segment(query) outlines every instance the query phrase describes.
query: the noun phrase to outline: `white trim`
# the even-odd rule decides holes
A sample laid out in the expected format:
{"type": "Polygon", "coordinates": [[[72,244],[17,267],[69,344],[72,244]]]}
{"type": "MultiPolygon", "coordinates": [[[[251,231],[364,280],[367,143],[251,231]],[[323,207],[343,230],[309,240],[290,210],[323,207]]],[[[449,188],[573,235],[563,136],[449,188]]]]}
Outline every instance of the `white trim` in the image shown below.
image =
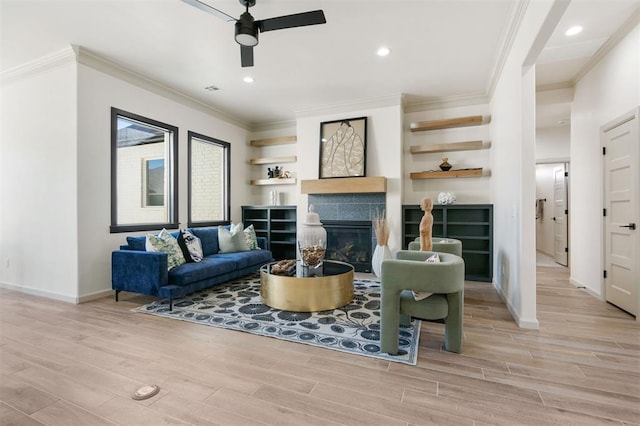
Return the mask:
{"type": "Polygon", "coordinates": [[[622,40],[634,29],[640,20],[640,7],[638,7],[616,32],[598,49],[594,55],[592,55],[587,63],[573,78],[571,82],[575,85],[616,46],[622,40]]]}
{"type": "Polygon", "coordinates": [[[520,314],[516,308],[512,305],[507,297],[497,285],[497,284],[494,280],[492,283],[495,289],[502,299],[511,315],[519,328],[528,329],[532,329],[536,330],[539,329],[539,321],[536,319],[525,319],[520,317],[520,314]]]}
{"type": "Polygon", "coordinates": [[[552,158],[536,159],[536,165],[543,164],[547,164],[566,163],[570,163],[570,158],[568,157],[561,157],[557,158],[552,158]]]}
{"type": "Polygon", "coordinates": [[[76,51],[71,47],[67,47],[63,49],[3,71],[0,74],[0,79],[3,85],[35,75],[63,65],[76,62],[76,51]]]}
{"type": "Polygon", "coordinates": [[[77,62],[121,80],[126,81],[139,87],[213,116],[229,123],[247,130],[251,127],[249,123],[241,119],[189,96],[179,91],[150,78],[138,72],[132,70],[122,65],[107,59],[81,46],[73,46],[77,53],[77,62]]]}
{"type": "Polygon", "coordinates": [[[362,110],[380,108],[392,106],[399,106],[403,105],[403,94],[392,94],[390,95],[373,97],[341,102],[313,107],[301,108],[295,111],[296,118],[314,116],[318,115],[331,114],[347,112],[354,110],[362,110]]]}
{"type": "Polygon", "coordinates": [[[78,298],[71,296],[66,296],[61,294],[43,290],[12,284],[0,282],[0,287],[5,289],[22,293],[61,301],[76,304],[78,303],[78,298]]]}
{"type": "Polygon", "coordinates": [[[113,297],[114,293],[115,294],[114,290],[108,289],[110,290],[104,290],[98,291],[81,296],[77,298],[76,299],[76,303],[84,303],[98,299],[110,296],[113,297]]]}

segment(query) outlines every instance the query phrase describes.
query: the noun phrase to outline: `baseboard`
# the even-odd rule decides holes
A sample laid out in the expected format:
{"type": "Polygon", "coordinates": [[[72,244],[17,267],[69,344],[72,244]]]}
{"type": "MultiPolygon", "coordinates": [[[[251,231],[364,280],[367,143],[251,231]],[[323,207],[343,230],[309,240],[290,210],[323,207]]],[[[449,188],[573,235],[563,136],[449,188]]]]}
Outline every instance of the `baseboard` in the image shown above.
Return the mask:
{"type": "Polygon", "coordinates": [[[114,290],[108,289],[110,290],[103,290],[88,294],[89,295],[83,295],[76,299],[78,301],[75,303],[83,303],[91,301],[109,296],[113,296],[114,294],[114,290]]]}
{"type": "Polygon", "coordinates": [[[537,319],[529,319],[529,320],[521,318],[518,310],[514,307],[506,296],[503,292],[501,288],[498,287],[496,282],[492,281],[493,286],[505,304],[509,312],[512,316],[518,327],[525,329],[539,329],[539,323],[537,319]]]}
{"type": "Polygon", "coordinates": [[[601,301],[605,301],[603,294],[601,294],[588,287],[582,283],[572,278],[569,278],[569,282],[577,288],[583,290],[593,297],[601,301]]]}
{"type": "Polygon", "coordinates": [[[77,304],[77,297],[67,296],[61,294],[43,290],[1,282],[0,283],[0,287],[5,289],[15,291],[21,293],[38,296],[70,303],[77,304]]]}

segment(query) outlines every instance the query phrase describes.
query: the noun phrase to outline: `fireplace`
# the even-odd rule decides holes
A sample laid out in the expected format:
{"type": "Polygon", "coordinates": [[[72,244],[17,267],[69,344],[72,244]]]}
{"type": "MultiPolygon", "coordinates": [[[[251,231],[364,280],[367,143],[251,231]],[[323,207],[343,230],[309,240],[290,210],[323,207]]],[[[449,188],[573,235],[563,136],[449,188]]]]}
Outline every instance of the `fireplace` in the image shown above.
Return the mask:
{"type": "Polygon", "coordinates": [[[372,241],[372,225],[371,221],[330,220],[322,220],[323,225],[327,232],[327,247],[325,259],[345,262],[353,265],[356,272],[371,272],[372,241]]]}

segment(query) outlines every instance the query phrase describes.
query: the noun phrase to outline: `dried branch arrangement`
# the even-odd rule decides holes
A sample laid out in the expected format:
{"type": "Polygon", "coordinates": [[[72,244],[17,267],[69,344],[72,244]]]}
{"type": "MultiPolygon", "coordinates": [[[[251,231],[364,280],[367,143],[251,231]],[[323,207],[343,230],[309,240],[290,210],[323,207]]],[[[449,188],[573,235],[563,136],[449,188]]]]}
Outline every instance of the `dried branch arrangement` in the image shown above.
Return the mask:
{"type": "Polygon", "coordinates": [[[385,211],[383,210],[381,216],[377,210],[372,220],[375,233],[376,234],[377,244],[381,246],[385,246],[388,244],[390,231],[389,226],[385,217],[385,211]]]}

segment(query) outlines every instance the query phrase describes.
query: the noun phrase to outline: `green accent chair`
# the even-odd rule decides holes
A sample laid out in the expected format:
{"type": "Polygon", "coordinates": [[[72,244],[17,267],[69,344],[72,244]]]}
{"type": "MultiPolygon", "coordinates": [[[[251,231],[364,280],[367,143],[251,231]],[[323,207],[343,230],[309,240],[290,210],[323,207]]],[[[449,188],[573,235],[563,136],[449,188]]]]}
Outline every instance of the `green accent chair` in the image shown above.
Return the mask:
{"type": "Polygon", "coordinates": [[[462,350],[463,338],[464,277],[465,273],[464,260],[459,256],[448,253],[438,253],[441,263],[425,263],[426,259],[434,254],[434,252],[402,250],[397,252],[396,258],[383,261],[381,276],[381,351],[390,354],[398,354],[399,331],[400,325],[409,326],[412,317],[427,320],[445,320],[445,350],[458,353],[462,350]],[[411,290],[418,292],[430,292],[434,294],[424,300],[416,301],[411,290]]]}
{"type": "MultiPolygon", "coordinates": [[[[432,238],[432,251],[440,253],[450,253],[462,257],[462,244],[460,240],[448,238],[432,238]]],[[[420,237],[417,237],[416,239],[408,244],[408,250],[420,251],[420,237]]]]}

